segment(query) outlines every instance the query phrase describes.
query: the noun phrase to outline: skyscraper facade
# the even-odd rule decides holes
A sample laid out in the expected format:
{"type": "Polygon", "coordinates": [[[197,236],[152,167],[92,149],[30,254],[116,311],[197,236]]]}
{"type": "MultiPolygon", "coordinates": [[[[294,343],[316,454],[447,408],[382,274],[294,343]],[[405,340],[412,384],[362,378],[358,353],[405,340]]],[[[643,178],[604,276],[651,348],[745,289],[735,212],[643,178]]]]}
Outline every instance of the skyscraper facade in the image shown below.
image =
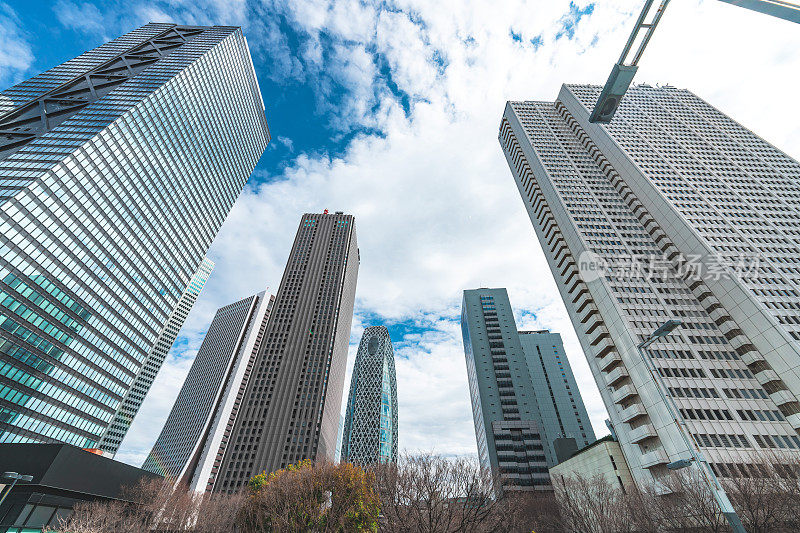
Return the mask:
{"type": "Polygon", "coordinates": [[[254,360],[261,343],[274,299],[264,291],[219,309],[207,331],[201,346],[161,433],[141,468],[186,484],[195,490],[205,491],[215,476],[214,464],[226,446],[241,400],[241,392],[246,386],[254,360]]]}
{"type": "Polygon", "coordinates": [[[147,357],[146,362],[137,375],[110,424],[108,430],[101,440],[98,448],[103,449],[116,449],[130,426],[148,391],[177,337],[180,330],[209,278],[215,264],[209,258],[204,258],[195,274],[191,278],[178,302],[147,357]]]}
{"type": "Polygon", "coordinates": [[[342,461],[366,466],[397,461],[398,419],[397,390],[393,349],[388,330],[385,326],[372,326],[365,329],[357,352],[346,409],[342,445],[342,461]]]}
{"type": "Polygon", "coordinates": [[[500,486],[495,487],[496,491],[509,490],[530,491],[551,489],[548,467],[553,461],[550,457],[550,447],[544,446],[543,425],[537,409],[536,398],[506,289],[482,289],[464,290],[461,323],[479,461],[483,469],[499,476],[500,486]]]}
{"type": "Polygon", "coordinates": [[[538,331],[519,331],[519,337],[525,356],[527,366],[536,396],[538,409],[541,420],[544,444],[550,448],[551,467],[570,457],[572,453],[594,442],[595,436],[584,404],[565,352],[560,334],[544,330],[538,331]]]}
{"type": "Polygon", "coordinates": [[[276,299],[252,373],[247,385],[239,412],[213,488],[215,492],[235,491],[246,485],[250,477],[263,471],[270,472],[305,459],[334,461],[359,262],[354,217],[338,212],[334,214],[303,214],[277,294],[276,299]]]}
{"type": "Polygon", "coordinates": [[[158,366],[150,361],[163,359],[163,349],[156,346],[177,323],[170,320],[194,274],[201,273],[204,254],[270,139],[263,105],[245,39],[238,28],[148,24],[3,92],[0,101],[0,376],[0,442],[63,442],[115,452],[158,366]],[[136,398],[128,394],[137,385],[136,398]]]}
{"type": "Polygon", "coordinates": [[[588,124],[588,116],[600,89],[592,86],[563,86],[556,102],[508,102],[500,129],[500,143],[586,355],[634,479],[653,482],[666,473],[666,464],[689,455],[636,347],[668,318],[680,319],[684,325],[648,348],[694,439],[718,476],[747,475],[753,453],[777,448],[794,454],[800,446],[795,378],[797,344],[792,335],[795,310],[792,267],[800,258],[795,242],[797,222],[786,215],[794,207],[798,164],[689,92],[668,87],[637,86],[629,91],[610,126],[588,124]],[[748,272],[737,271],[740,260],[748,272]]]}

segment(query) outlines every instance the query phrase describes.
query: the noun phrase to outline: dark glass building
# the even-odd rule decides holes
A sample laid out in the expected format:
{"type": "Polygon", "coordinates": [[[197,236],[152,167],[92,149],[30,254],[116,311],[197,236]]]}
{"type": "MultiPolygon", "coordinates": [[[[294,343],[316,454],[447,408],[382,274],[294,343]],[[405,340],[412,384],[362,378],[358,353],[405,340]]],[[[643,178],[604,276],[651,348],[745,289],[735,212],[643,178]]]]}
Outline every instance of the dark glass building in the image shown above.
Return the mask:
{"type": "Polygon", "coordinates": [[[529,373],[537,399],[537,406],[542,424],[544,444],[550,448],[550,467],[567,459],[575,452],[594,442],[595,438],[591,423],[563,346],[561,334],[545,330],[537,331],[519,331],[519,337],[525,356],[529,373]]]}
{"type": "MultiPolygon", "coordinates": [[[[161,478],[155,474],[66,444],[0,444],[0,472],[12,471],[33,477],[30,482],[20,481],[0,504],[0,530],[4,533],[36,533],[58,529],[71,515],[76,504],[87,502],[131,501],[131,488],[142,480],[156,480],[161,478]]],[[[4,484],[9,482],[5,479],[0,479],[4,484]]],[[[3,493],[10,488],[5,485],[3,493]]]]}
{"type": "Polygon", "coordinates": [[[270,139],[263,104],[244,35],[239,28],[149,24],[0,93],[0,443],[62,442],[116,452],[186,315],[180,307],[184,294],[198,292],[198,280],[207,277],[210,265],[204,261],[205,253],[270,139]]]}
{"type": "Polygon", "coordinates": [[[499,477],[500,485],[494,488],[499,493],[505,490],[518,491],[552,490],[547,466],[554,464],[549,446],[544,445],[546,438],[526,360],[506,290],[482,288],[464,291],[461,323],[479,460],[482,468],[499,477]]]}
{"type": "Polygon", "coordinates": [[[242,488],[252,476],[263,471],[270,472],[305,459],[334,461],[359,261],[354,219],[350,214],[303,214],[260,349],[213,489],[228,492],[242,488]]]}
{"type": "Polygon", "coordinates": [[[356,357],[346,411],[342,442],[341,460],[366,466],[381,463],[397,461],[398,421],[397,390],[393,349],[387,328],[383,326],[372,326],[365,329],[356,357]]]}

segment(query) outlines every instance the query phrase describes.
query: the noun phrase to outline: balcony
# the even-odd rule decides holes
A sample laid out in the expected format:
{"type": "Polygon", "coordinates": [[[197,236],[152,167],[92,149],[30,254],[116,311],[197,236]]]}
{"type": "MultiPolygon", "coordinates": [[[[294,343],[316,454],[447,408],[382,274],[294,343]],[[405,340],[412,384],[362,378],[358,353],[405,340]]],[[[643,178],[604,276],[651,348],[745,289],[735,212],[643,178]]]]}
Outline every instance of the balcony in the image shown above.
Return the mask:
{"type": "Polygon", "coordinates": [[[630,438],[632,443],[638,443],[650,438],[654,438],[658,436],[658,435],[654,427],[650,424],[645,424],[645,425],[638,427],[634,429],[630,430],[628,434],[630,438]]]}
{"type": "Polygon", "coordinates": [[[795,397],[790,391],[786,390],[780,390],[770,394],[770,398],[775,404],[779,406],[791,402],[798,401],[795,397]]]}
{"type": "Polygon", "coordinates": [[[605,338],[594,347],[596,351],[595,357],[602,357],[611,351],[615,349],[615,346],[613,342],[610,338],[605,338]]]}
{"type": "Polygon", "coordinates": [[[619,413],[621,420],[626,423],[634,420],[642,416],[647,415],[647,411],[641,403],[635,403],[624,409],[622,409],[619,413]]]}
{"type": "Polygon", "coordinates": [[[658,449],[642,454],[640,461],[642,468],[652,468],[659,465],[669,463],[669,459],[667,454],[662,447],[658,449]]]}
{"type": "Polygon", "coordinates": [[[720,307],[713,310],[709,315],[715,322],[720,320],[730,318],[727,312],[724,308],[720,307]]]}
{"type": "Polygon", "coordinates": [[[668,486],[658,482],[654,482],[652,487],[655,494],[659,496],[667,496],[673,494],[674,490],[668,486]]]}
{"type": "Polygon", "coordinates": [[[762,386],[773,381],[780,381],[780,378],[776,372],[772,369],[768,369],[757,373],[755,377],[762,386]]]}
{"type": "Polygon", "coordinates": [[[592,335],[599,327],[599,331],[597,333],[608,335],[607,329],[603,326],[603,322],[598,319],[593,321],[590,325],[588,325],[585,331],[586,335],[592,335]]]}
{"type": "Polygon", "coordinates": [[[625,378],[629,375],[625,367],[623,366],[618,366],[608,373],[606,375],[607,384],[612,385],[620,381],[625,378]]]}
{"type": "Polygon", "coordinates": [[[730,321],[725,321],[720,327],[719,325],[719,330],[730,340],[738,336],[742,335],[742,331],[734,322],[730,321]]]}
{"type": "Polygon", "coordinates": [[[588,292],[584,291],[580,295],[573,303],[575,303],[575,308],[577,313],[581,313],[586,307],[592,303],[592,299],[588,292]]]}
{"type": "Polygon", "coordinates": [[[626,399],[636,395],[637,391],[632,384],[627,384],[614,391],[612,394],[612,399],[615,403],[619,404],[626,399]]]}
{"type": "Polygon", "coordinates": [[[764,358],[759,351],[755,351],[750,351],[745,353],[741,355],[741,360],[747,365],[753,364],[753,363],[766,360],[764,358]]]}
{"type": "Polygon", "coordinates": [[[598,361],[598,365],[601,371],[604,371],[611,366],[616,363],[621,362],[621,358],[616,351],[612,351],[607,354],[598,361]]]}
{"type": "Polygon", "coordinates": [[[593,304],[586,311],[584,315],[580,317],[581,323],[587,324],[591,321],[596,320],[602,320],[597,309],[593,304]]]}
{"type": "Polygon", "coordinates": [[[787,421],[791,424],[792,427],[796,430],[800,429],[800,413],[796,413],[785,417],[787,421]]]}

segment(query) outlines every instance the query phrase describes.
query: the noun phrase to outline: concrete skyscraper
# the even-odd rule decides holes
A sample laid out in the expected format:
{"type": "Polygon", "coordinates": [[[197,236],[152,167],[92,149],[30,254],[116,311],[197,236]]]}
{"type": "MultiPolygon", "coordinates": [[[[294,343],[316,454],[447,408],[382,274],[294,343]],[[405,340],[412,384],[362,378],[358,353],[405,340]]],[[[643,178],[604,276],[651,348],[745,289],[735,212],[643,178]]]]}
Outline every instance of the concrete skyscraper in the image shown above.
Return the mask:
{"type": "Polygon", "coordinates": [[[461,323],[479,461],[482,468],[500,476],[502,489],[524,491],[547,490],[551,488],[547,465],[554,463],[550,456],[550,446],[544,446],[543,427],[536,403],[536,398],[506,289],[482,289],[464,290],[461,323]]]}
{"type": "Polygon", "coordinates": [[[208,276],[202,258],[270,139],[249,50],[240,29],[229,27],[190,27],[171,24],[149,24],[2,92],[0,99],[0,324],[0,442],[63,442],[115,452],[153,379],[183,315],[177,309],[194,275],[208,276]]]}
{"type": "Polygon", "coordinates": [[[519,337],[525,356],[528,369],[536,396],[545,444],[550,448],[550,467],[570,457],[571,453],[590,444],[595,441],[595,436],[584,404],[565,352],[560,334],[543,330],[541,331],[519,331],[519,337]]]}
{"type": "Polygon", "coordinates": [[[800,261],[800,165],[688,91],[667,87],[637,86],[628,91],[611,125],[590,124],[587,117],[599,94],[598,86],[563,86],[556,102],[509,102],[501,123],[499,140],[590,365],[634,479],[648,481],[667,473],[666,463],[690,456],[636,347],[669,318],[681,319],[683,326],[647,348],[696,443],[719,476],[746,476],[752,454],[769,448],[793,452],[800,448],[799,364],[800,292],[797,265],[800,261]]]}
{"type": "Polygon", "coordinates": [[[210,490],[217,472],[218,461],[223,455],[267,325],[274,298],[264,291],[219,309],[209,327],[201,346],[161,433],[142,468],[187,484],[190,488],[200,491],[210,490]]]}
{"type": "Polygon", "coordinates": [[[359,261],[354,218],[339,212],[335,214],[306,214],[302,217],[257,358],[213,490],[217,492],[235,491],[246,485],[250,477],[263,471],[270,472],[305,459],[334,461],[335,456],[351,324],[352,320],[359,261]]]}
{"type": "Polygon", "coordinates": [[[387,328],[383,326],[372,326],[365,329],[357,352],[345,414],[341,458],[342,462],[348,462],[366,466],[381,463],[397,461],[398,422],[397,389],[393,349],[387,328]]]}
{"type": "Polygon", "coordinates": [[[177,308],[194,275],[203,276],[205,253],[270,139],[264,109],[247,45],[240,29],[231,27],[190,27],[171,24],[148,24],[3,92],[0,98],[0,377],[0,442],[65,442],[115,453],[174,336],[168,329],[179,329],[177,308]]]}

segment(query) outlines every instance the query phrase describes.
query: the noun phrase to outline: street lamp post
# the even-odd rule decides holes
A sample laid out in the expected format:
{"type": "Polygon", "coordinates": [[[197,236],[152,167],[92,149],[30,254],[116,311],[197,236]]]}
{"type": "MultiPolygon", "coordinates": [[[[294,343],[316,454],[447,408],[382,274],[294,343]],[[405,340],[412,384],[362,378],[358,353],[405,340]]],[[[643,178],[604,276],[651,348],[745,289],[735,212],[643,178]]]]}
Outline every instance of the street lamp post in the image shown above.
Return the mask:
{"type": "Polygon", "coordinates": [[[3,502],[18,481],[23,481],[28,482],[32,481],[33,477],[29,475],[21,475],[16,472],[5,472],[2,476],[3,479],[9,479],[13,480],[10,486],[6,491],[4,495],[0,499],[0,506],[3,502]]]}
{"type": "Polygon", "coordinates": [[[692,456],[692,459],[683,459],[670,463],[667,467],[672,470],[677,470],[688,466],[693,462],[697,464],[703,477],[714,497],[722,513],[735,533],[747,533],[743,525],[709,463],[705,459],[687,425],[668,390],[650,355],[646,349],[655,341],[667,335],[683,323],[679,320],[672,319],[664,323],[644,341],[637,346],[641,357],[652,377],[659,393],[692,456]]]}

